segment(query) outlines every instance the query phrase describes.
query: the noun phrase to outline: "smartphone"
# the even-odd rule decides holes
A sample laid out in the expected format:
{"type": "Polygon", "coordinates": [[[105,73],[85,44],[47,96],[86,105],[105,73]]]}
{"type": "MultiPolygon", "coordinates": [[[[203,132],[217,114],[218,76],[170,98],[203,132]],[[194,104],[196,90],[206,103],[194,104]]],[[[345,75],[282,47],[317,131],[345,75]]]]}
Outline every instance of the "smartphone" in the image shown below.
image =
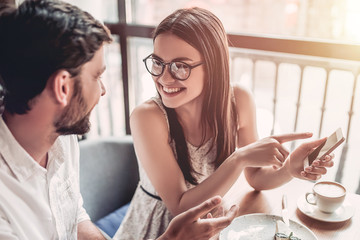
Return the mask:
{"type": "Polygon", "coordinates": [[[329,136],[325,142],[316,148],[313,152],[309,154],[308,159],[308,166],[310,166],[313,162],[316,159],[320,159],[326,155],[331,153],[334,150],[342,143],[343,143],[345,139],[342,133],[342,132],[341,128],[338,128],[334,133],[329,136]]]}

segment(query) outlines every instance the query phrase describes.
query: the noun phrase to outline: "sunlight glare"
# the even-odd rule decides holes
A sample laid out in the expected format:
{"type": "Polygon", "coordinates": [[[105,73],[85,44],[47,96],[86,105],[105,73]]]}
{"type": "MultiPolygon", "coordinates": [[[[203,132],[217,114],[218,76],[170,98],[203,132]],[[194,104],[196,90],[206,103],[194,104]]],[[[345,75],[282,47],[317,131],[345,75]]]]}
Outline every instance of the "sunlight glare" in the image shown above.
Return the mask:
{"type": "Polygon", "coordinates": [[[360,1],[356,0],[348,0],[347,3],[347,11],[345,27],[345,31],[347,34],[349,39],[352,41],[360,42],[360,25],[359,27],[360,19],[360,1]]]}

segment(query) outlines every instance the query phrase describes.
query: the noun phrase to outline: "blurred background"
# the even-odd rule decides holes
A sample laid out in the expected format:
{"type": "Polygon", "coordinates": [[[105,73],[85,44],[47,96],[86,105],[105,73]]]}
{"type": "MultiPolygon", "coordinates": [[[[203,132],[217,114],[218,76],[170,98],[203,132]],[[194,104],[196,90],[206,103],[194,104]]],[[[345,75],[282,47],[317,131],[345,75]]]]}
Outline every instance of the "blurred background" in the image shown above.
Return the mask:
{"type": "MultiPolygon", "coordinates": [[[[166,0],[67,0],[92,14],[109,26],[116,40],[106,48],[107,70],[103,78],[108,92],[101,100],[92,116],[92,131],[83,138],[93,138],[113,135],[118,136],[130,134],[128,117],[134,107],[156,94],[150,74],[146,72],[142,59],[152,52],[151,32],[160,21],[178,8],[197,6],[205,8],[216,14],[224,24],[230,40],[231,81],[247,88],[253,93],[256,101],[259,133],[260,137],[276,134],[291,132],[312,131],[315,138],[327,136],[341,126],[346,142],[335,151],[335,165],[324,178],[338,181],[344,184],[350,191],[360,193],[360,88],[358,84],[360,65],[360,0],[178,0],[174,1],[166,0]]],[[[302,142],[298,141],[287,146],[292,149],[302,142]]]]}

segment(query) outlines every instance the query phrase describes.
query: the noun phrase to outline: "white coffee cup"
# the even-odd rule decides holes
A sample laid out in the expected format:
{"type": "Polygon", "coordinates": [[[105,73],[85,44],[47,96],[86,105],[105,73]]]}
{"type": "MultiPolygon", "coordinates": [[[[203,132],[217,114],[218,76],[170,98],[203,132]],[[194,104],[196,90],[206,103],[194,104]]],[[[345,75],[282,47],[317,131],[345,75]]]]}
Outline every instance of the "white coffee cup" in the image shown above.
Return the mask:
{"type": "Polygon", "coordinates": [[[327,213],[332,213],[342,205],[345,199],[346,193],[346,188],[339,183],[332,181],[322,181],[316,183],[313,187],[313,193],[306,193],[305,197],[307,202],[312,205],[316,205],[320,211],[327,213]]]}

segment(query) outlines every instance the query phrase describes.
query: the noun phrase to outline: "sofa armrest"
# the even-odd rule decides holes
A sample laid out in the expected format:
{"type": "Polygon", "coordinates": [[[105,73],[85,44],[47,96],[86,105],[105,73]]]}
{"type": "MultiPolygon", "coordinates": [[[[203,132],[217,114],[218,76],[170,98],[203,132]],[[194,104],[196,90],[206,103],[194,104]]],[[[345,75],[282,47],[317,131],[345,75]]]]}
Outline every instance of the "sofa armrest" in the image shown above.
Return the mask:
{"type": "Polygon", "coordinates": [[[139,180],[138,167],[131,136],[126,136],[122,137],[111,137],[86,140],[80,141],[80,189],[84,202],[84,207],[92,220],[94,222],[124,205],[131,200],[139,180]]]}

